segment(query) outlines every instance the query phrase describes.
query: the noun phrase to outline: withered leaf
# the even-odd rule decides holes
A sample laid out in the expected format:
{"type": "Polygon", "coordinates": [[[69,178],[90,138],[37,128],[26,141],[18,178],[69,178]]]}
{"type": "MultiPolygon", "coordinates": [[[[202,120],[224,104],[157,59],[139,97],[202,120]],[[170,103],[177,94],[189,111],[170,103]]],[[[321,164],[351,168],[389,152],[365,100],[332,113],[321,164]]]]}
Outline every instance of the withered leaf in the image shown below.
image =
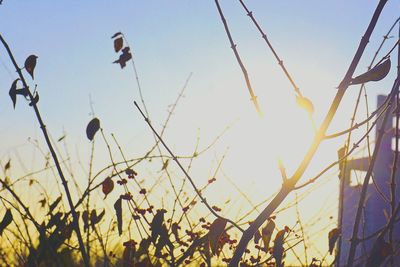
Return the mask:
{"type": "Polygon", "coordinates": [[[122,199],[120,198],[118,198],[114,205],[114,208],[116,212],[117,220],[118,232],[120,236],[122,233],[122,222],[123,224],[122,217],[122,199]]]}
{"type": "Polygon", "coordinates": [[[10,209],[7,209],[7,210],[1,222],[0,223],[0,234],[1,236],[3,232],[6,227],[12,222],[13,218],[13,216],[10,209]]]}
{"type": "Polygon", "coordinates": [[[95,225],[100,222],[103,217],[104,217],[105,213],[105,209],[103,209],[103,210],[98,216],[96,210],[92,210],[91,214],[90,215],[90,220],[92,228],[94,229],[95,225]]]}
{"type": "Polygon", "coordinates": [[[126,62],[133,58],[131,53],[130,52],[130,48],[128,47],[126,47],[122,49],[122,53],[119,58],[119,59],[113,62],[114,63],[120,64],[121,69],[125,67],[126,66],[126,62]]]}
{"type": "Polygon", "coordinates": [[[263,237],[262,236],[259,230],[257,230],[254,235],[254,243],[257,244],[258,244],[259,240],[263,237]]]}
{"type": "Polygon", "coordinates": [[[162,226],[164,221],[164,218],[165,210],[161,209],[162,210],[157,210],[156,214],[154,216],[152,221],[150,225],[151,227],[151,236],[153,243],[155,243],[162,230],[162,226]]]}
{"type": "Polygon", "coordinates": [[[11,165],[11,160],[10,158],[6,164],[5,163],[4,170],[6,171],[10,169],[11,165]]]}
{"type": "Polygon", "coordinates": [[[216,218],[210,226],[208,236],[209,240],[209,244],[213,255],[216,255],[218,246],[218,242],[221,236],[224,232],[227,222],[227,220],[223,218],[216,218]]]}
{"type": "Polygon", "coordinates": [[[119,52],[122,49],[123,45],[123,38],[121,37],[114,39],[114,48],[115,52],[119,52]]]}
{"type": "Polygon", "coordinates": [[[29,55],[25,61],[24,66],[27,72],[31,75],[32,79],[34,79],[34,70],[36,66],[37,60],[38,57],[35,55],[29,55]]]}
{"type": "Polygon", "coordinates": [[[13,82],[9,91],[9,95],[13,103],[13,106],[15,110],[16,103],[17,87],[17,82],[21,79],[17,78],[19,79],[14,80],[14,82],[13,82]]]}
{"type": "Polygon", "coordinates": [[[89,225],[89,214],[87,210],[84,210],[82,214],[82,220],[84,224],[84,231],[86,231],[88,229],[89,225]]]}
{"type": "Polygon", "coordinates": [[[102,190],[105,195],[104,200],[111,191],[112,193],[112,191],[114,187],[114,180],[113,182],[112,178],[108,177],[103,181],[102,186],[102,190]]]}
{"type": "Polygon", "coordinates": [[[271,238],[273,232],[275,228],[275,223],[273,220],[269,220],[266,226],[262,228],[262,230],[261,234],[264,245],[265,250],[267,250],[269,249],[269,245],[271,238]]]}
{"type": "Polygon", "coordinates": [[[100,128],[100,122],[98,118],[93,118],[88,124],[86,130],[87,138],[91,141],[92,141],[95,135],[100,128]]]}
{"type": "Polygon", "coordinates": [[[274,259],[275,257],[276,266],[279,267],[283,266],[282,263],[284,249],[283,246],[284,240],[284,236],[286,232],[285,230],[280,230],[276,235],[275,240],[274,238],[273,255],[274,259]]]}
{"type": "Polygon", "coordinates": [[[340,234],[340,232],[338,228],[333,228],[328,234],[329,251],[330,255],[332,255],[335,244],[340,234]]]}
{"type": "Polygon", "coordinates": [[[365,83],[371,81],[377,81],[381,80],[386,77],[389,72],[391,67],[391,64],[390,57],[383,62],[366,72],[352,79],[351,82],[352,85],[365,83]]]}

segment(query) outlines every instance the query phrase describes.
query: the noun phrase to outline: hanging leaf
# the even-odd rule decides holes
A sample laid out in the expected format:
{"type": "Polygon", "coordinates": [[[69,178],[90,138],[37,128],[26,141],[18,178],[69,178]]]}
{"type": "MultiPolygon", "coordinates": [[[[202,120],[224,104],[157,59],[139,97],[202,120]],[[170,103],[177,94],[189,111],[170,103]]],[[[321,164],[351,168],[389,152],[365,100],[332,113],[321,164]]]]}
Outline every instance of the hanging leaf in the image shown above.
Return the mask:
{"type": "Polygon", "coordinates": [[[181,229],[181,228],[178,223],[174,222],[171,226],[171,230],[175,237],[175,239],[176,241],[180,241],[178,230],[181,229]]]}
{"type": "Polygon", "coordinates": [[[13,103],[13,106],[15,110],[16,103],[17,87],[17,82],[21,79],[17,78],[19,79],[14,80],[14,82],[13,82],[9,91],[9,95],[13,103]]]}
{"type": "Polygon", "coordinates": [[[121,69],[125,67],[126,66],[126,62],[133,58],[131,53],[130,52],[130,48],[128,47],[126,47],[122,49],[122,53],[119,58],[119,59],[113,62],[114,63],[120,64],[121,69]]]}
{"type": "Polygon", "coordinates": [[[95,135],[100,128],[100,122],[98,118],[93,118],[88,124],[86,130],[87,138],[91,141],[92,141],[95,135]]]}
{"type": "Polygon", "coordinates": [[[362,84],[371,81],[377,81],[381,80],[386,77],[389,72],[391,67],[391,64],[390,57],[383,62],[366,72],[352,79],[351,82],[352,85],[357,84],[362,84]]]}
{"type": "Polygon", "coordinates": [[[273,257],[275,258],[276,266],[279,267],[283,266],[282,263],[284,249],[283,246],[284,240],[284,236],[286,232],[285,230],[280,230],[276,235],[274,242],[273,251],[273,257]]]}
{"type": "Polygon", "coordinates": [[[314,113],[314,107],[312,102],[308,98],[301,96],[296,96],[296,101],[297,105],[308,112],[310,116],[314,113]]]}
{"type": "Polygon", "coordinates": [[[9,210],[8,208],[1,222],[0,223],[0,235],[1,237],[2,233],[7,226],[12,222],[13,218],[10,208],[9,210]]]}
{"type": "Polygon", "coordinates": [[[209,240],[209,244],[213,255],[216,255],[218,246],[218,243],[221,236],[224,232],[227,222],[227,220],[223,218],[216,218],[212,224],[210,226],[208,236],[209,240]]]}
{"type": "Polygon", "coordinates": [[[112,178],[108,177],[103,181],[102,186],[102,190],[105,195],[104,199],[106,198],[109,193],[113,190],[114,186],[114,180],[113,182],[112,178]]]}
{"type": "Polygon", "coordinates": [[[120,37],[116,39],[114,39],[114,48],[115,52],[119,52],[122,49],[123,45],[123,39],[124,38],[120,37]]]}
{"type": "Polygon", "coordinates": [[[36,92],[33,98],[29,104],[29,106],[32,106],[37,104],[39,100],[39,96],[38,92],[36,92]]]}
{"type": "Polygon", "coordinates": [[[4,170],[6,171],[10,169],[11,165],[11,160],[10,158],[6,164],[5,163],[4,170]]]}
{"type": "Polygon", "coordinates": [[[29,55],[25,61],[24,66],[27,72],[31,75],[32,79],[34,79],[34,70],[36,66],[37,60],[38,57],[35,55],[29,55]]]}
{"type": "Polygon", "coordinates": [[[59,196],[51,205],[50,203],[49,210],[48,214],[51,214],[53,211],[55,209],[62,199],[62,196],[59,196]]]}
{"type": "Polygon", "coordinates": [[[114,208],[116,212],[117,220],[118,232],[121,237],[122,231],[122,222],[123,224],[122,217],[122,199],[120,198],[118,198],[114,205],[114,208]]]}
{"type": "Polygon", "coordinates": [[[98,216],[96,210],[92,210],[90,217],[91,225],[94,230],[95,225],[100,222],[103,217],[104,217],[105,213],[105,209],[103,209],[103,210],[98,216]]]}
{"type": "Polygon", "coordinates": [[[366,264],[365,266],[372,267],[379,267],[387,257],[393,253],[393,251],[391,245],[384,240],[384,238],[379,236],[375,242],[372,248],[366,264]]]}
{"type": "Polygon", "coordinates": [[[258,230],[257,230],[254,235],[254,243],[257,244],[258,244],[260,240],[262,237],[261,232],[258,230]]]}
{"type": "Polygon", "coordinates": [[[269,247],[269,245],[271,238],[273,232],[275,228],[275,223],[273,220],[269,220],[266,226],[262,228],[262,233],[261,231],[262,238],[264,245],[265,251],[268,251],[269,247]]]}
{"type": "Polygon", "coordinates": [[[95,223],[96,224],[101,221],[102,217],[103,218],[105,214],[105,209],[103,209],[103,211],[99,214],[95,223]]]}
{"type": "Polygon", "coordinates": [[[87,230],[89,226],[89,214],[87,210],[84,210],[82,214],[82,218],[84,225],[84,231],[88,231],[87,230]]]}
{"type": "Polygon", "coordinates": [[[163,248],[167,245],[170,249],[171,252],[174,248],[172,243],[169,239],[168,231],[165,225],[166,224],[162,224],[160,230],[160,236],[157,243],[155,247],[156,247],[155,255],[160,257],[162,256],[161,252],[163,248]]]}
{"type": "Polygon", "coordinates": [[[122,33],[120,32],[115,33],[111,38],[112,38],[112,39],[120,35],[122,35],[122,33]]]}
{"type": "Polygon", "coordinates": [[[328,234],[329,247],[329,251],[330,255],[332,255],[335,244],[340,234],[340,232],[338,228],[333,228],[328,234]]]}
{"type": "Polygon", "coordinates": [[[150,225],[151,227],[151,235],[152,241],[155,245],[157,239],[160,234],[162,230],[162,226],[164,221],[164,214],[167,212],[163,209],[159,210],[158,209],[156,213],[154,216],[152,221],[150,225]]]}

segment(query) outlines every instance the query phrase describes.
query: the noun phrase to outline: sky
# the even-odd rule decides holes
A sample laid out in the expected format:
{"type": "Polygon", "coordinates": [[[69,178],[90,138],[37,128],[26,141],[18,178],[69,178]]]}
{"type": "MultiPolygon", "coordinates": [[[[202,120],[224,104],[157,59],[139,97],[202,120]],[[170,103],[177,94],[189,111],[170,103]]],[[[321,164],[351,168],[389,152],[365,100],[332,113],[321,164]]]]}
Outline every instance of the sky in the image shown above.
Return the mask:
{"type": "MultiPolygon", "coordinates": [[[[233,54],[215,5],[214,1],[22,1],[4,0],[0,8],[0,32],[9,44],[20,66],[29,54],[36,54],[38,58],[34,81],[28,79],[32,87],[35,83],[40,94],[39,108],[54,140],[67,133],[68,147],[74,166],[84,172],[80,165],[87,165],[91,146],[85,135],[86,125],[91,118],[90,100],[106,134],[114,133],[129,157],[141,155],[154,141],[151,132],[132,103],[140,100],[134,74],[130,64],[124,70],[111,63],[119,57],[113,50],[112,35],[119,31],[123,32],[132,50],[144,96],[152,121],[157,129],[161,129],[169,107],[175,100],[190,73],[193,73],[184,94],[167,128],[165,139],[177,155],[191,155],[200,136],[200,147],[205,147],[224,131],[225,127],[231,127],[214,146],[194,164],[192,171],[196,182],[203,183],[211,176],[220,158],[226,154],[221,170],[255,203],[265,199],[279,189],[281,182],[276,160],[281,159],[290,175],[296,168],[310,145],[314,132],[307,114],[296,106],[295,94],[276,61],[238,1],[220,1],[238,50],[248,71],[255,93],[258,97],[264,117],[260,118],[251,104],[242,74],[233,54]]],[[[361,39],[378,1],[346,0],[328,1],[265,1],[255,0],[247,3],[304,95],[313,101],[315,109],[314,120],[318,126],[323,119],[361,39]]],[[[0,52],[0,133],[1,137],[0,160],[3,164],[10,158],[20,157],[27,170],[37,169],[41,163],[39,153],[30,140],[37,140],[43,144],[43,139],[31,108],[20,98],[14,111],[8,95],[9,86],[17,76],[2,46],[0,52]]],[[[365,71],[384,34],[400,14],[400,0],[390,0],[384,9],[356,73],[365,71]]],[[[310,207],[317,199],[321,203],[335,203],[338,184],[333,171],[326,183],[304,200],[304,216],[312,216],[319,207],[310,207]]],[[[336,159],[336,151],[343,145],[344,139],[340,138],[322,144],[302,181],[314,175],[329,163],[336,159]]],[[[334,132],[347,128],[359,88],[350,87],[328,132],[334,132]]],[[[208,198],[216,202],[237,197],[238,192],[222,179],[209,193],[208,198]]],[[[385,81],[368,86],[369,106],[375,107],[377,94],[389,92],[394,76],[394,67],[385,81]]],[[[95,165],[97,169],[109,163],[108,154],[100,138],[96,145],[98,156],[95,165]]],[[[392,46],[397,34],[397,29],[382,50],[385,54],[392,46]]],[[[226,212],[232,216],[247,209],[244,204],[226,212]]],[[[161,163],[153,167],[146,167],[145,173],[150,174],[161,168],[161,163]]],[[[365,116],[365,108],[361,109],[359,120],[365,116]]],[[[334,206],[328,216],[337,216],[334,206]]]]}

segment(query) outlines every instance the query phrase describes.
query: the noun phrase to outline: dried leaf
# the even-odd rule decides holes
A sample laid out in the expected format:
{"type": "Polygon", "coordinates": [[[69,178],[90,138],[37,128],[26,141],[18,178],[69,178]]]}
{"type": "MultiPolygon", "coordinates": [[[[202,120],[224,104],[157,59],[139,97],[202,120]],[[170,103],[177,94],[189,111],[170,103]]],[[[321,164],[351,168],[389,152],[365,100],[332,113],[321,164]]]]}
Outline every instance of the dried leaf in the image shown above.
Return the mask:
{"type": "Polygon", "coordinates": [[[276,235],[274,242],[273,251],[273,257],[275,258],[276,266],[279,267],[283,266],[282,263],[284,248],[283,249],[284,236],[286,232],[285,230],[280,230],[276,235]]]}
{"type": "Polygon", "coordinates": [[[222,218],[216,218],[212,224],[210,226],[208,236],[209,240],[209,244],[213,255],[216,255],[217,251],[218,245],[219,240],[225,229],[227,222],[227,220],[222,218]]]}
{"type": "Polygon", "coordinates": [[[386,77],[389,72],[391,67],[391,63],[390,58],[389,58],[385,60],[385,61],[366,72],[352,79],[351,82],[352,85],[365,83],[371,81],[377,81],[381,80],[386,77]]]}
{"type": "Polygon", "coordinates": [[[118,198],[114,205],[114,208],[116,212],[117,220],[118,232],[121,237],[122,231],[122,222],[123,224],[122,217],[122,199],[120,198],[118,198]]]}
{"type": "Polygon", "coordinates": [[[13,216],[10,209],[7,209],[7,210],[1,222],[0,223],[0,235],[1,237],[2,233],[7,226],[12,222],[13,218],[13,216]]]}
{"type": "Polygon", "coordinates": [[[340,232],[338,228],[333,228],[328,234],[329,248],[329,252],[331,256],[336,242],[340,234],[340,232]]]}
{"type": "Polygon", "coordinates": [[[128,47],[126,47],[122,49],[122,53],[119,58],[119,59],[113,62],[113,63],[117,63],[120,64],[121,69],[125,67],[126,66],[126,62],[133,58],[131,53],[130,52],[130,48],[128,47]]]}
{"type": "Polygon", "coordinates": [[[177,241],[180,241],[178,230],[181,229],[181,228],[178,223],[174,222],[171,227],[171,230],[175,237],[176,242],[177,241]]]}
{"type": "Polygon", "coordinates": [[[91,141],[92,141],[95,135],[100,128],[100,122],[98,118],[93,118],[88,124],[86,130],[87,138],[91,141]]]}
{"type": "Polygon", "coordinates": [[[36,66],[37,60],[38,57],[35,55],[29,55],[25,61],[24,66],[27,72],[31,75],[32,79],[34,79],[34,70],[36,66]]]}
{"type": "Polygon", "coordinates": [[[10,169],[11,165],[11,160],[10,158],[6,164],[5,163],[4,170],[6,171],[10,169]]]}
{"type": "Polygon", "coordinates": [[[114,48],[115,52],[119,52],[122,49],[123,45],[123,39],[124,38],[120,37],[116,39],[114,39],[114,48]]]}
{"type": "Polygon", "coordinates": [[[254,243],[257,244],[258,244],[258,243],[262,237],[262,236],[259,230],[257,230],[254,235],[254,243]]]}
{"type": "Polygon", "coordinates": [[[39,204],[40,202],[41,208],[45,208],[44,207],[46,203],[46,199],[44,198],[38,201],[39,204]]]}
{"type": "Polygon", "coordinates": [[[122,33],[121,32],[117,32],[110,38],[114,38],[120,35],[122,35],[122,33]]]}
{"type": "Polygon", "coordinates": [[[264,247],[267,252],[269,248],[269,245],[271,238],[273,232],[275,228],[275,223],[273,220],[269,220],[266,226],[262,228],[262,234],[261,232],[263,243],[264,243],[264,247]]]}
{"type": "Polygon", "coordinates": [[[16,103],[17,87],[17,82],[21,79],[17,78],[19,79],[14,80],[14,82],[13,82],[9,91],[9,95],[12,100],[14,109],[15,109],[16,103]]]}
{"type": "Polygon", "coordinates": [[[86,231],[88,229],[89,225],[89,215],[87,210],[84,210],[82,214],[82,220],[84,224],[84,231],[86,231]]]}
{"type": "Polygon", "coordinates": [[[62,196],[59,196],[51,205],[50,203],[49,210],[48,214],[51,214],[53,211],[55,209],[62,199],[62,196]]]}
{"type": "Polygon", "coordinates": [[[108,177],[103,181],[102,186],[102,190],[105,195],[104,199],[106,198],[109,193],[113,190],[114,186],[114,181],[109,177],[108,177]]]}
{"type": "Polygon", "coordinates": [[[365,266],[372,267],[379,267],[387,257],[393,253],[393,251],[391,245],[385,241],[383,237],[378,237],[374,244],[372,248],[366,264],[365,266]]]}
{"type": "Polygon", "coordinates": [[[166,211],[163,209],[159,210],[158,209],[156,213],[154,216],[152,221],[150,225],[151,227],[151,234],[152,242],[155,243],[162,230],[162,226],[164,221],[164,215],[166,211]]]}
{"type": "Polygon", "coordinates": [[[308,112],[310,116],[314,113],[314,107],[312,102],[308,98],[301,96],[296,96],[296,101],[297,105],[308,112]]]}

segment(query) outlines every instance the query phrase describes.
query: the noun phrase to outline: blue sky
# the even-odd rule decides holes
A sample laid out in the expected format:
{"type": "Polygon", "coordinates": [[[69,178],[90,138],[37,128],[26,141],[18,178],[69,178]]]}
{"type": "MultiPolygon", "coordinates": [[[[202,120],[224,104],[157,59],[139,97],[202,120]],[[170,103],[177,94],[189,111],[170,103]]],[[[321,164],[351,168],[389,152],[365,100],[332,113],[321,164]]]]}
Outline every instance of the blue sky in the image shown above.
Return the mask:
{"type": "MultiPolygon", "coordinates": [[[[227,126],[235,123],[232,128],[204,161],[194,168],[194,172],[204,179],[209,175],[210,163],[229,149],[225,170],[233,180],[254,196],[254,202],[276,191],[280,184],[276,160],[280,156],[290,172],[295,169],[311,141],[313,132],[306,114],[296,107],[294,93],[269,50],[237,1],[223,0],[221,4],[239,51],[246,66],[265,117],[261,120],[252,107],[242,75],[231,50],[214,2],[201,0],[181,1],[21,1],[5,0],[0,7],[0,32],[10,45],[21,66],[29,54],[39,55],[35,76],[40,96],[39,105],[46,123],[54,138],[59,138],[65,128],[73,156],[78,153],[85,163],[90,149],[84,130],[90,118],[89,94],[93,99],[95,111],[106,131],[116,133],[129,156],[138,155],[152,142],[151,134],[132,104],[139,99],[131,65],[122,70],[112,62],[118,57],[113,50],[111,35],[118,31],[123,31],[130,44],[138,70],[146,102],[155,125],[160,128],[167,113],[167,108],[175,99],[190,72],[194,73],[185,95],[174,116],[166,136],[168,141],[177,153],[189,154],[193,151],[199,127],[201,135],[201,145],[205,146],[227,126]]],[[[314,102],[316,123],[321,122],[335,93],[335,88],[346,71],[378,1],[347,0],[327,1],[258,1],[246,1],[304,94],[314,102]]],[[[7,92],[16,75],[4,50],[0,47],[0,134],[2,141],[0,148],[0,159],[3,163],[17,151],[30,158],[29,167],[35,168],[34,153],[27,155],[27,137],[42,139],[38,126],[28,105],[19,98],[15,112],[7,92]]],[[[364,72],[382,38],[400,13],[400,0],[392,0],[387,3],[356,73],[364,72]]],[[[358,89],[350,88],[330,129],[334,131],[346,129],[358,89]]],[[[336,151],[342,143],[342,139],[323,144],[307,175],[313,175],[336,157],[336,151]]],[[[386,80],[369,86],[370,104],[374,108],[376,94],[388,92],[394,73],[394,67],[386,80]]],[[[108,162],[106,157],[97,163],[99,167],[108,162]]],[[[394,38],[382,49],[388,51],[394,38]]],[[[99,153],[108,154],[100,144],[99,153]]],[[[336,188],[336,180],[329,185],[336,188]]]]}

